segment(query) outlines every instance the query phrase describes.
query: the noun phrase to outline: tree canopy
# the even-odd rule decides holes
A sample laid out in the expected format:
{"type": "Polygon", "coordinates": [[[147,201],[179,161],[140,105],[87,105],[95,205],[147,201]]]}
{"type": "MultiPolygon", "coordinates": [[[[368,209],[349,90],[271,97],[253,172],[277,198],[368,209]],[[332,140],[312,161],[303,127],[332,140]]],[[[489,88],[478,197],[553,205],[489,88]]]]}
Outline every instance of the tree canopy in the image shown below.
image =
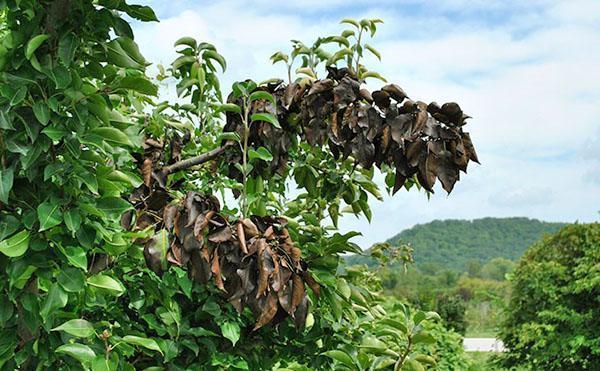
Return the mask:
{"type": "Polygon", "coordinates": [[[576,224],[565,227],[555,234],[544,238],[529,248],[519,263],[514,274],[510,303],[507,308],[506,319],[501,328],[500,336],[508,350],[503,359],[505,366],[526,365],[534,369],[557,370],[594,370],[600,363],[600,267],[600,223],[592,224],[576,224]]]}
{"type": "Polygon", "coordinates": [[[179,57],[153,79],[145,71],[149,63],[140,52],[124,15],[146,22],[158,21],[150,6],[131,5],[122,0],[0,0],[4,18],[0,48],[0,260],[4,279],[0,285],[5,300],[0,306],[0,364],[4,368],[122,370],[143,369],[165,364],[174,369],[345,368],[361,370],[376,366],[398,369],[420,369],[437,361],[418,347],[435,341],[425,325],[439,316],[398,303],[387,313],[379,279],[371,272],[358,269],[339,271],[342,253],[360,251],[350,240],[359,232],[339,234],[336,221],[344,212],[371,218],[369,197],[382,198],[374,179],[375,169],[385,174],[388,192],[417,187],[431,193],[437,178],[449,193],[470,161],[478,161],[469,134],[463,130],[468,117],[454,101],[440,105],[413,100],[395,83],[370,92],[365,87],[366,78],[386,79],[360,62],[365,52],[380,56],[365,40],[375,35],[380,19],[344,20],[342,34],[318,38],[311,46],[294,40],[291,52],[274,54],[271,60],[287,64],[288,83],[275,79],[258,84],[250,79],[233,84],[231,95],[224,102],[219,81],[227,62],[212,44],[185,37],[174,43],[179,57]],[[179,102],[160,101],[157,83],[163,81],[175,87],[179,102]],[[286,191],[293,181],[301,192],[291,199],[286,191]],[[231,193],[236,201],[226,203],[231,193]]]}

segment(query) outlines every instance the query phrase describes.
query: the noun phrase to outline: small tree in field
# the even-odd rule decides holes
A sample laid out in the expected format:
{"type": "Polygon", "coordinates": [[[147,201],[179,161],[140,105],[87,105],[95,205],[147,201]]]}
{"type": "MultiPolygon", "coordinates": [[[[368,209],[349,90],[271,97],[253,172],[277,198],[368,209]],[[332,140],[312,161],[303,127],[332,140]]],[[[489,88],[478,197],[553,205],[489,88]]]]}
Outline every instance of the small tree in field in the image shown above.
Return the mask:
{"type": "Polygon", "coordinates": [[[371,368],[420,369],[436,360],[417,351],[434,340],[422,324],[438,316],[398,306],[390,317],[383,307],[378,280],[365,270],[338,271],[341,253],[361,251],[350,239],[359,233],[337,233],[338,218],[346,212],[371,218],[369,198],[383,199],[373,179],[376,167],[383,175],[389,192],[416,187],[432,192],[437,178],[449,193],[470,160],[478,161],[469,136],[463,129],[467,117],[456,103],[436,104],[410,100],[402,89],[393,83],[371,92],[364,87],[366,78],[385,79],[361,63],[364,53],[380,54],[365,41],[374,35],[380,20],[342,21],[348,27],[339,35],[320,38],[310,46],[294,40],[290,54],[275,53],[271,60],[287,64],[287,83],[277,79],[258,84],[251,80],[236,83],[224,103],[217,74],[227,66],[215,46],[186,37],[175,43],[179,56],[168,69],[161,68],[157,79],[177,88],[178,104],[159,100],[157,84],[145,74],[148,63],[138,50],[132,30],[122,14],[143,21],[157,21],[150,7],[128,4],[121,0],[0,0],[4,19],[0,47],[0,263],[4,277],[0,286],[4,299],[0,304],[0,365],[5,369],[48,369],[134,370],[168,364],[171,369],[307,369],[336,367],[361,370],[371,368]],[[301,192],[290,198],[288,190],[294,184],[301,192]]]}

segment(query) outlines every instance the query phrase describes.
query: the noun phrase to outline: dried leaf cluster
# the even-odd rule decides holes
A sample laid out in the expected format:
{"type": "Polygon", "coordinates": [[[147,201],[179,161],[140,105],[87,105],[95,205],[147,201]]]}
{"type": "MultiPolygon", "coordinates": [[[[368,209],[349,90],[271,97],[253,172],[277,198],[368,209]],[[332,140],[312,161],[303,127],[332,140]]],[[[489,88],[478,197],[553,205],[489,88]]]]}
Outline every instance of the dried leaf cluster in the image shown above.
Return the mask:
{"type": "Polygon", "coordinates": [[[220,211],[219,201],[214,196],[205,196],[190,191],[179,205],[171,203],[170,195],[155,181],[152,188],[142,184],[132,195],[130,201],[136,206],[136,210],[125,214],[122,220],[123,227],[135,230],[144,230],[150,227],[156,231],[155,236],[136,241],[144,244],[144,255],[148,266],[159,274],[171,263],[187,270],[191,279],[201,284],[211,281],[221,290],[228,301],[241,313],[245,307],[250,308],[256,319],[255,330],[269,323],[276,324],[289,316],[293,318],[297,327],[303,327],[307,316],[309,303],[305,283],[318,295],[319,286],[307,270],[307,264],[302,260],[300,249],[294,245],[286,228],[285,219],[255,216],[238,220],[232,223],[220,211]]]}
{"type": "MultiPolygon", "coordinates": [[[[464,114],[458,104],[452,102],[441,105],[410,100],[402,89],[394,84],[388,84],[380,90],[371,92],[361,87],[360,81],[346,68],[328,67],[328,78],[310,83],[296,82],[289,85],[271,84],[257,88],[270,92],[276,99],[276,106],[265,100],[254,101],[250,111],[255,113],[266,112],[276,116],[281,124],[280,129],[267,122],[254,122],[250,128],[249,141],[251,148],[266,147],[273,156],[272,161],[259,164],[254,170],[264,177],[276,172],[281,173],[285,171],[290,149],[300,138],[315,146],[328,145],[335,158],[352,158],[363,167],[369,169],[374,165],[381,168],[383,164],[395,169],[394,193],[401,188],[407,179],[416,175],[419,183],[431,193],[436,179],[440,180],[444,189],[450,193],[459,177],[459,171],[466,172],[469,160],[479,162],[469,135],[462,129],[468,116],[464,114]]],[[[239,150],[232,149],[224,159],[229,166],[229,177],[240,180],[242,175],[234,165],[240,162],[241,154],[239,150]]],[[[228,112],[225,131],[243,133],[242,119],[239,114],[228,112]]],[[[227,101],[238,105],[242,102],[232,96],[227,101]]]]}

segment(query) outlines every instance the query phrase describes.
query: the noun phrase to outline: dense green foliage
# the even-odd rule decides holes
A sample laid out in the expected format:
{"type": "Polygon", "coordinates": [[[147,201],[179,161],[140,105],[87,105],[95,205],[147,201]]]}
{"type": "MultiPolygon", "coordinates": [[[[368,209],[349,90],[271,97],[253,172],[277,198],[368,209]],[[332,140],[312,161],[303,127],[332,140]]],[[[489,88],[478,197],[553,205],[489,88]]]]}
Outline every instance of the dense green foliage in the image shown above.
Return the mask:
{"type": "MultiPolygon", "coordinates": [[[[0,43],[0,262],[2,272],[0,314],[0,367],[4,370],[20,369],[101,370],[154,369],[168,365],[169,369],[370,369],[375,366],[416,371],[443,362],[444,351],[427,356],[428,345],[435,343],[437,332],[449,347],[444,330],[427,330],[438,314],[388,300],[383,294],[379,275],[362,268],[338,270],[343,253],[360,251],[350,239],[358,233],[337,233],[337,220],[344,212],[370,217],[369,197],[382,198],[374,179],[374,167],[358,166],[352,157],[336,158],[327,147],[307,144],[296,130],[298,115],[278,123],[277,110],[282,104],[266,91],[271,81],[261,85],[250,80],[233,84],[233,102],[223,104],[218,75],[227,65],[215,46],[186,37],[176,43],[178,58],[156,78],[177,89],[178,103],[159,102],[156,82],[145,73],[149,64],[140,53],[125,15],[141,21],[157,21],[152,9],[118,0],[0,0],[3,22],[0,43]],[[309,292],[301,281],[298,286],[307,319],[296,324],[275,305],[288,299],[269,291],[269,321],[279,314],[277,325],[256,327],[257,318],[249,309],[238,313],[216,284],[199,284],[172,253],[167,228],[156,231],[140,211],[159,203],[178,206],[190,191],[203,192],[225,201],[231,193],[241,198],[219,211],[234,223],[252,215],[283,216],[296,250],[315,281],[309,292]],[[255,145],[249,133],[259,127],[264,131],[286,128],[292,139],[283,154],[255,145]],[[187,159],[220,149],[221,142],[238,150],[240,161],[216,161],[206,166],[180,165],[187,159]],[[223,111],[243,122],[241,135],[223,131],[223,111]],[[144,265],[144,243],[153,242],[150,262],[157,262],[158,270],[144,265]],[[292,200],[285,199],[286,187],[293,177],[301,192],[292,200]],[[276,174],[265,170],[277,154],[282,161],[276,174]],[[251,113],[259,106],[273,112],[251,113]],[[229,176],[232,169],[237,170],[240,179],[229,176]]],[[[311,47],[295,41],[291,56],[280,54],[296,87],[307,90],[325,65],[334,71],[337,63],[346,63],[346,85],[359,84],[367,78],[383,78],[360,63],[364,51],[379,55],[366,41],[381,20],[342,21],[348,28],[339,36],[318,39],[311,47]],[[301,64],[294,77],[290,71],[296,57],[301,64]]],[[[423,108],[407,100],[405,118],[436,123],[423,108]]],[[[341,86],[346,100],[377,114],[371,103],[341,86]]],[[[397,185],[420,186],[415,172],[387,185],[389,191],[397,185]]],[[[454,186],[453,172],[443,172],[441,181],[454,186]]],[[[395,101],[406,96],[397,86],[390,87],[395,101]]],[[[213,254],[211,272],[217,275],[220,259],[213,254]]],[[[458,105],[452,104],[457,121],[465,123],[458,105]]],[[[196,218],[197,243],[206,241],[196,218]]],[[[394,169],[388,166],[381,170],[394,180],[394,169]]],[[[381,91],[391,109],[399,108],[381,91]]],[[[466,158],[459,157],[462,171],[466,170],[466,158]]],[[[332,90],[334,81],[319,85],[332,90]]],[[[168,215],[154,215],[162,222],[168,215]]],[[[434,105],[438,117],[446,117],[434,105]]],[[[436,181],[427,175],[429,187],[436,181]]],[[[317,108],[331,103],[318,101],[317,108]]],[[[256,302],[266,302],[256,294],[256,302]]]]}
{"type": "Polygon", "coordinates": [[[507,267],[503,259],[493,259],[484,265],[481,271],[486,272],[494,272],[492,276],[484,275],[472,277],[466,272],[458,272],[448,269],[433,271],[409,267],[406,273],[397,267],[392,266],[381,271],[383,286],[387,295],[402,298],[420,309],[437,311],[445,322],[446,326],[455,330],[460,333],[478,337],[482,335],[493,336],[502,318],[502,310],[508,299],[509,288],[504,276],[498,280],[495,272],[502,270],[507,267]]]}
{"type": "Polygon", "coordinates": [[[567,226],[554,235],[546,237],[532,246],[519,262],[512,281],[512,292],[506,319],[501,328],[500,336],[509,351],[503,359],[506,366],[521,365],[528,366],[536,370],[595,370],[600,364],[600,224],[578,224],[567,226]]]}
{"type": "MultiPolygon", "coordinates": [[[[484,264],[492,258],[500,257],[515,261],[522,255],[526,248],[536,241],[544,234],[556,232],[565,223],[556,223],[544,222],[533,219],[513,217],[511,218],[483,218],[470,221],[464,220],[447,220],[437,221],[415,226],[401,232],[388,240],[391,244],[408,243],[413,247],[415,263],[420,268],[430,264],[445,268],[461,271],[466,270],[470,262],[484,264]]],[[[348,258],[349,264],[356,264],[369,263],[364,257],[352,256],[348,258]]]]}

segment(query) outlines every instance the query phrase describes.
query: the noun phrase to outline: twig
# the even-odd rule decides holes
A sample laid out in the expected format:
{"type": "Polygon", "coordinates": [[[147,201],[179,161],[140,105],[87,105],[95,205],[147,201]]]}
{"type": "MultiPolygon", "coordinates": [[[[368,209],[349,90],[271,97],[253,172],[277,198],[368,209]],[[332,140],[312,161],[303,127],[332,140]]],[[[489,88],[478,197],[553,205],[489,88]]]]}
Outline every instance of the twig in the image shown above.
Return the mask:
{"type": "Polygon", "coordinates": [[[163,167],[160,171],[162,174],[167,175],[175,172],[181,170],[189,168],[193,166],[199,165],[209,161],[215,158],[224,153],[226,149],[235,142],[228,142],[220,147],[214,149],[210,151],[194,157],[179,161],[167,166],[163,167]]]}

